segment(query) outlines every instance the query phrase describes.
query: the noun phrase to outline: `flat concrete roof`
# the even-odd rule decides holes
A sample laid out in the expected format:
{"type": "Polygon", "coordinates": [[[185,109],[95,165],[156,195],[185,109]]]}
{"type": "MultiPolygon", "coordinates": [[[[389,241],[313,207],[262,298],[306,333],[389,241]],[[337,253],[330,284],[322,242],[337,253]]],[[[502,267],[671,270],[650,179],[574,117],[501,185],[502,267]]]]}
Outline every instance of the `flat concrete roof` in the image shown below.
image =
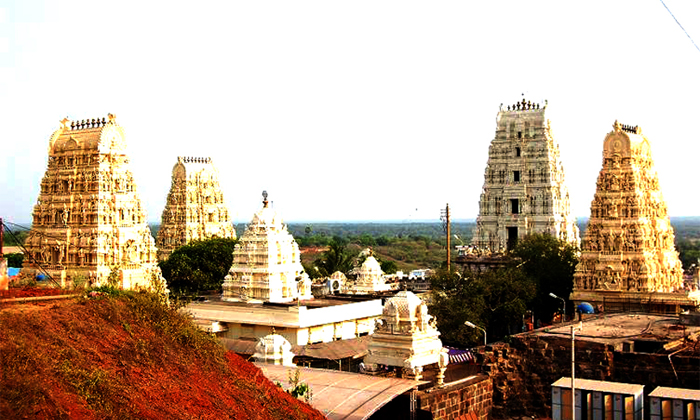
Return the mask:
{"type": "MultiPolygon", "coordinates": [[[[394,398],[426,382],[405,379],[387,378],[355,373],[309,368],[298,368],[300,372],[300,380],[306,383],[311,387],[312,393],[311,405],[330,419],[362,420],[367,418],[394,398]]],[[[294,371],[298,367],[289,367],[266,364],[256,363],[268,379],[281,382],[285,388],[289,386],[288,377],[290,371],[294,371]]]]}
{"type": "MultiPolygon", "coordinates": [[[[588,317],[584,317],[581,331],[575,331],[576,339],[614,345],[622,342],[638,340],[651,340],[663,342],[678,340],[690,334],[700,333],[700,326],[681,325],[679,316],[672,315],[661,315],[634,313],[617,313],[615,314],[604,314],[588,317]]],[[[570,337],[571,325],[579,326],[579,323],[557,324],[535,330],[525,334],[548,335],[563,337],[570,337]]]]}
{"type": "Polygon", "coordinates": [[[700,390],[688,389],[677,388],[663,387],[656,387],[649,395],[649,397],[658,397],[668,399],[692,400],[696,401],[700,401],[700,390]]]}
{"type": "MultiPolygon", "coordinates": [[[[644,385],[592,380],[575,378],[574,381],[575,388],[589,391],[611,393],[616,394],[635,395],[639,395],[643,393],[644,385]]],[[[571,377],[563,377],[552,384],[552,387],[558,387],[567,389],[571,388],[571,377]]]]}
{"type": "Polygon", "coordinates": [[[306,306],[302,300],[301,305],[291,304],[257,304],[238,302],[225,302],[218,299],[214,299],[204,302],[192,302],[184,310],[190,313],[196,320],[208,320],[229,323],[239,323],[290,328],[303,328],[331,323],[371,317],[378,317],[382,311],[382,304],[380,299],[372,299],[355,301],[318,299],[314,306],[306,306]]]}

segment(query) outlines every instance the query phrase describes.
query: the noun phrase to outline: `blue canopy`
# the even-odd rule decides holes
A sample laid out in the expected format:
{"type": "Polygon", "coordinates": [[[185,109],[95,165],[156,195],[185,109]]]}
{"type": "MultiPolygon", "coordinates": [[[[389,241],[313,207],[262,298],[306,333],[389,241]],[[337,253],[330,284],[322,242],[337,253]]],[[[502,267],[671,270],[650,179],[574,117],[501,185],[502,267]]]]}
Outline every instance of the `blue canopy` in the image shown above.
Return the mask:
{"type": "Polygon", "coordinates": [[[591,314],[593,314],[595,311],[594,307],[589,303],[587,302],[583,302],[577,306],[577,310],[582,313],[591,314]]]}

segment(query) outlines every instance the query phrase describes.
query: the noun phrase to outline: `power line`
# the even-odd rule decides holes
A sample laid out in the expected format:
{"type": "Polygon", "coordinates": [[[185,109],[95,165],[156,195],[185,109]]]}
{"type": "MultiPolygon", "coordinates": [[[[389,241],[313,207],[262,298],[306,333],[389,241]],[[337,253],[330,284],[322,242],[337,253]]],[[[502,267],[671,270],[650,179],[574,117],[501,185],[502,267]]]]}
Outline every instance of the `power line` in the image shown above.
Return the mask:
{"type": "Polygon", "coordinates": [[[662,4],[666,9],[672,17],[674,20],[683,31],[690,40],[697,50],[700,52],[700,47],[696,44],[692,38],[688,33],[683,27],[670,10],[666,5],[663,0],[660,0],[662,4]]]}

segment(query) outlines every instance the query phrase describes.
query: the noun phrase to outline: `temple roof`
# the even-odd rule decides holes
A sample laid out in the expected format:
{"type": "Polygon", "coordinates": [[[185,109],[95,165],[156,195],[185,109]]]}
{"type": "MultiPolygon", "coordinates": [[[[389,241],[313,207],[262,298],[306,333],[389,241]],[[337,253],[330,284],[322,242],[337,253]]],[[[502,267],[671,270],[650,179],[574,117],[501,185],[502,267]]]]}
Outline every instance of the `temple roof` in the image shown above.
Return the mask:
{"type": "Polygon", "coordinates": [[[393,297],[388,300],[384,306],[384,312],[386,313],[389,307],[393,305],[397,309],[400,319],[415,319],[416,310],[423,302],[420,298],[410,291],[400,291],[393,297]]]}

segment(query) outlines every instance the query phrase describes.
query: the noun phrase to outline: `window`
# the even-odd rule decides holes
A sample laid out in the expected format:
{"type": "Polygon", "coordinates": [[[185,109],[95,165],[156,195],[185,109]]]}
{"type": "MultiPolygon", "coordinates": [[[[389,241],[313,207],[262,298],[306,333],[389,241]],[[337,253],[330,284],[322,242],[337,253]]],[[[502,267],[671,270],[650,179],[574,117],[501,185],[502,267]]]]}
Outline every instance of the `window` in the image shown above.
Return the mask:
{"type": "Polygon", "coordinates": [[[521,155],[521,149],[520,147],[516,147],[515,150],[515,155],[516,157],[520,157],[521,155]]]}
{"type": "Polygon", "coordinates": [[[519,200],[517,199],[512,199],[510,200],[511,204],[511,213],[514,214],[519,214],[519,200]]]}
{"type": "Polygon", "coordinates": [[[518,139],[522,139],[522,131],[518,131],[518,139]]]}
{"type": "Polygon", "coordinates": [[[520,182],[520,171],[514,171],[513,174],[513,181],[516,182],[520,182]]]}

